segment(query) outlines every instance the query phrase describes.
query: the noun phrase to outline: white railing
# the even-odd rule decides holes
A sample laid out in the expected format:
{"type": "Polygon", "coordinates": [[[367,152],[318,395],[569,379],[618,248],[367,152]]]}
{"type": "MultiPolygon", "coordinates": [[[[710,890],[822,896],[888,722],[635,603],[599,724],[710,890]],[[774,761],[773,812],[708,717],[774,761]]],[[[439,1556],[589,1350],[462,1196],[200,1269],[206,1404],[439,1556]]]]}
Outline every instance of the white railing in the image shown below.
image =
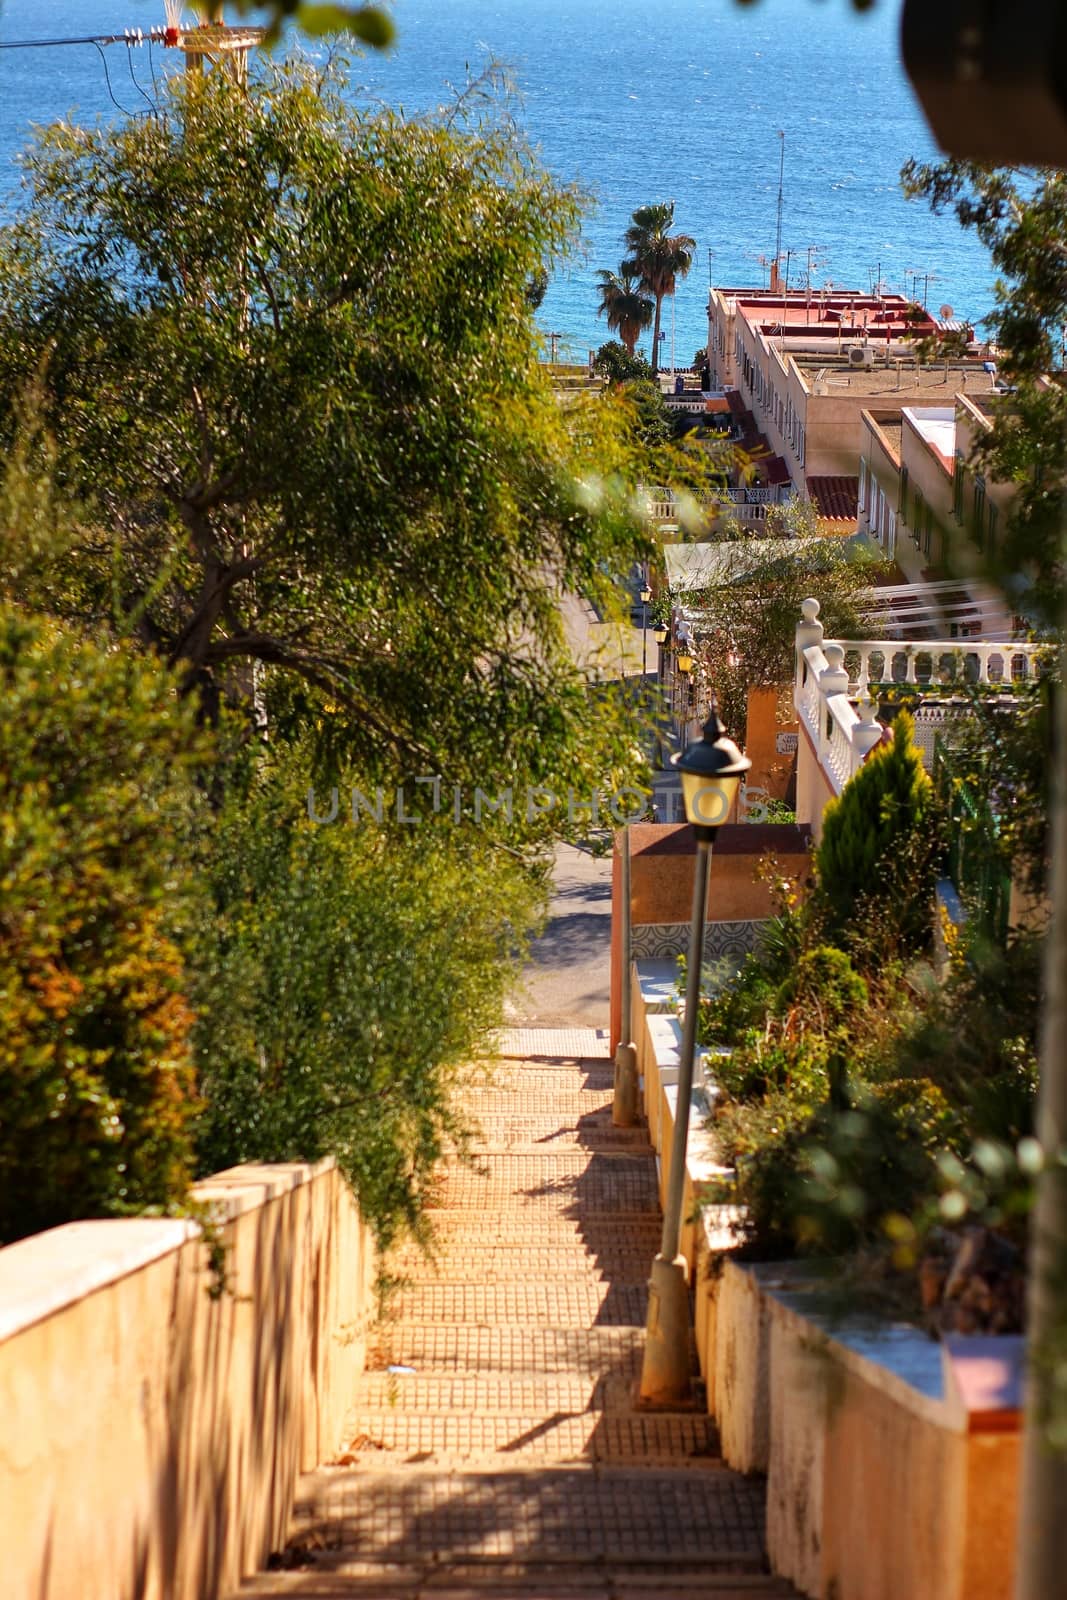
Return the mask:
{"type": "Polygon", "coordinates": [[[825,650],[819,643],[803,645],[798,642],[798,674],[794,694],[797,716],[808,735],[835,792],[839,794],[883,734],[873,704],[866,700],[856,709],[848,692],[848,678],[843,666],[844,653],[840,645],[828,644],[825,650]]]}
{"type": "Polygon", "coordinates": [[[849,690],[854,696],[864,693],[870,684],[896,684],[920,687],[930,691],[973,683],[983,685],[1034,681],[1040,676],[1041,664],[1048,656],[1048,647],[1020,642],[937,639],[906,641],[880,640],[838,640],[844,652],[844,664],[849,676],[849,690]]]}
{"type": "MultiPolygon", "coordinates": [[[[969,684],[996,686],[1036,682],[1049,658],[1049,646],[1024,643],[931,640],[903,642],[888,640],[824,640],[818,600],[805,600],[802,620],[797,626],[794,701],[797,714],[836,793],[844,787],[882,736],[873,689],[882,685],[912,686],[921,697],[924,692],[935,700],[969,684]]],[[[958,710],[950,705],[920,703],[916,717],[916,739],[927,761],[932,754],[934,735],[958,710]]]]}
{"type": "MultiPolygon", "coordinates": [[[[740,487],[726,487],[702,494],[697,498],[706,511],[730,510],[742,519],[762,517],[767,506],[785,502],[795,497],[792,484],[770,486],[740,487]]],[[[646,502],[648,516],[653,520],[663,522],[676,522],[678,518],[678,503],[675,495],[668,491],[658,489],[650,493],[646,502]]]]}

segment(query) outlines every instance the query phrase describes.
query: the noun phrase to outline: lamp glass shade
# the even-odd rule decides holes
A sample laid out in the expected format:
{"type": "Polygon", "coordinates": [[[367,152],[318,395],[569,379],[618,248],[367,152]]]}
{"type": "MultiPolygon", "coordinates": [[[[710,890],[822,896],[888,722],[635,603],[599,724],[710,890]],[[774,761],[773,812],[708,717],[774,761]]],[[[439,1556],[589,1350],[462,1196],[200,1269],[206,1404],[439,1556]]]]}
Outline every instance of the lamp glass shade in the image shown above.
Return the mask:
{"type": "Polygon", "coordinates": [[[641,601],[646,604],[650,602],[652,598],[652,590],[647,586],[641,589],[640,596],[641,601]]]}
{"type": "Polygon", "coordinates": [[[725,823],[741,780],[751,766],[751,762],[728,736],[714,708],[705,724],[701,740],[688,746],[684,752],[674,757],[672,763],[681,778],[687,820],[696,827],[716,829],[725,823]]]}
{"type": "Polygon", "coordinates": [[[691,672],[693,665],[693,659],[691,655],[682,653],[677,656],[677,667],[680,672],[684,674],[691,672]]]}
{"type": "Polygon", "coordinates": [[[716,828],[726,823],[741,780],[739,775],[714,777],[704,774],[682,770],[681,778],[686,819],[692,825],[716,828]]]}
{"type": "Polygon", "coordinates": [[[654,639],[659,644],[664,644],[666,640],[668,631],[665,625],[658,625],[653,630],[654,639]]]}

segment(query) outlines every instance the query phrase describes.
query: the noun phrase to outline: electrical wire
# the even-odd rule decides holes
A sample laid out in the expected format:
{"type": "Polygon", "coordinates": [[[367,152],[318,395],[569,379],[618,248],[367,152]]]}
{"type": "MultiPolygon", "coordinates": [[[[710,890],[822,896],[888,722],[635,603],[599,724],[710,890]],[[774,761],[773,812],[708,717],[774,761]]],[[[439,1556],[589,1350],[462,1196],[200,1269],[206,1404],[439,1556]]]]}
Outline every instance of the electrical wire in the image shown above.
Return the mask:
{"type": "Polygon", "coordinates": [[[148,36],[148,56],[150,69],[153,85],[153,90],[157,107],[159,102],[159,90],[154,63],[154,42],[151,33],[148,36]]]}
{"type": "Polygon", "coordinates": [[[157,114],[157,106],[145,91],[137,79],[134,71],[132,50],[133,46],[133,40],[127,42],[127,58],[129,73],[133,86],[145,101],[149,109],[147,114],[153,116],[157,114]]]}
{"type": "Polygon", "coordinates": [[[112,102],[122,115],[129,117],[142,114],[130,111],[117,100],[112,87],[109,70],[102,46],[95,40],[86,42],[92,42],[97,50],[104,68],[104,73],[109,96],[112,102]]]}

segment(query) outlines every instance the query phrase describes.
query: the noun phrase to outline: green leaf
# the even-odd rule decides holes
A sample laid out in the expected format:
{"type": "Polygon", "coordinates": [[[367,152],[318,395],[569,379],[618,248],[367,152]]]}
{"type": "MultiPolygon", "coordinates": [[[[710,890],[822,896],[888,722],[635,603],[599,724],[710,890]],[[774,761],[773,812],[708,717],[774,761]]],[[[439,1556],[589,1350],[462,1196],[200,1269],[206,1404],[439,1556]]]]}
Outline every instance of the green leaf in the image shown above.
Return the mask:
{"type": "Polygon", "coordinates": [[[302,4],[297,14],[298,23],[309,36],[316,37],[346,30],[374,48],[383,49],[391,45],[395,37],[395,28],[391,18],[381,8],[374,6],[353,7],[337,4],[302,4]]]}

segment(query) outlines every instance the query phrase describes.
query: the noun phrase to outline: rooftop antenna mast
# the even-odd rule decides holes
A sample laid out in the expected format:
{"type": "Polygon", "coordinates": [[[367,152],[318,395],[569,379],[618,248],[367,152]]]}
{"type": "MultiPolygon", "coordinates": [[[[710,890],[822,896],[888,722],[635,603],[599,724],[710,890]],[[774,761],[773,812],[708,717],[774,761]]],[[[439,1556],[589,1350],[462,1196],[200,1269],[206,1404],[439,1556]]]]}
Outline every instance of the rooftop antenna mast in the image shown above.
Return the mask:
{"type": "Polygon", "coordinates": [[[778,265],[781,254],[781,246],[784,188],[785,137],[784,130],[778,130],[778,136],[781,142],[779,182],[777,201],[777,213],[776,240],[774,258],[774,276],[778,277],[778,265]]]}

